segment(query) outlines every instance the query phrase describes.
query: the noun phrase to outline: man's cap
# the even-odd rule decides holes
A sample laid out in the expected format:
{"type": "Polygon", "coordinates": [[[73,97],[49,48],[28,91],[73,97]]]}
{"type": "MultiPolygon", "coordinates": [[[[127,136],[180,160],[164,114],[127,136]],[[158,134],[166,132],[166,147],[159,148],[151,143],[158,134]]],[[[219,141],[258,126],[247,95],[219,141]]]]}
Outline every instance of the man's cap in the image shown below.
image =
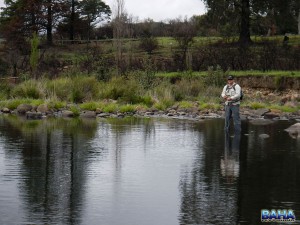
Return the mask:
{"type": "Polygon", "coordinates": [[[229,76],[228,76],[227,80],[233,80],[235,78],[231,75],[229,76]]]}

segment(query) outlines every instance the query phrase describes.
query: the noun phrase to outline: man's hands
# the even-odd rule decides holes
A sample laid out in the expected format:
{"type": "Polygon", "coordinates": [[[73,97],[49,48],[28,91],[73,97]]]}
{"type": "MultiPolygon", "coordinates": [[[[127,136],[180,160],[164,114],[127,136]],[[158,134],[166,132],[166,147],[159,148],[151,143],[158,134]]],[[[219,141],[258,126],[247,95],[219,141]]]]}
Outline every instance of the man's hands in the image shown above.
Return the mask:
{"type": "Polygon", "coordinates": [[[224,100],[229,101],[233,101],[231,100],[233,99],[228,96],[224,96],[224,98],[223,96],[224,100]]]}

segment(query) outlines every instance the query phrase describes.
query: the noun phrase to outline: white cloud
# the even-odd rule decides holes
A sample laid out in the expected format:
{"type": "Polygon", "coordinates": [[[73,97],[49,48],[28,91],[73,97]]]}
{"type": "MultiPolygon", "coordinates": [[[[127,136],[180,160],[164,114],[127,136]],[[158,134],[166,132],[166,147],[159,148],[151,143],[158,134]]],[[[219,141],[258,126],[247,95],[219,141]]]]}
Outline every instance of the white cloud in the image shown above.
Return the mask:
{"type": "Polygon", "coordinates": [[[187,16],[189,17],[193,15],[199,15],[204,13],[205,8],[201,0],[126,0],[125,7],[129,14],[132,14],[133,16],[137,16],[141,19],[147,18],[151,18],[157,21],[173,18],[176,18],[180,16],[187,16]]]}
{"type": "MultiPolygon", "coordinates": [[[[184,17],[185,16],[190,17],[194,15],[202,15],[205,11],[205,7],[202,0],[125,0],[125,8],[127,12],[131,15],[140,19],[150,18],[156,21],[158,21],[176,18],[180,16],[184,17]]],[[[114,0],[104,0],[112,9],[114,0]]],[[[4,0],[0,0],[0,7],[4,5],[4,0]]]]}

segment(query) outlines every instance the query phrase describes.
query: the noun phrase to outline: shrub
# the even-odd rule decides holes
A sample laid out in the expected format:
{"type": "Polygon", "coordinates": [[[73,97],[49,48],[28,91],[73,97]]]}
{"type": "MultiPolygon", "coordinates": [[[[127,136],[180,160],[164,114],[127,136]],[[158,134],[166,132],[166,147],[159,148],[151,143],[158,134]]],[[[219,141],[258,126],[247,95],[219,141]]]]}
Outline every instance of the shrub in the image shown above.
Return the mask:
{"type": "Polygon", "coordinates": [[[154,101],[151,96],[147,95],[145,96],[143,96],[141,102],[142,103],[146,105],[147,107],[151,107],[154,103],[154,101]]]}
{"type": "Polygon", "coordinates": [[[2,81],[0,83],[0,99],[7,99],[5,98],[9,97],[12,87],[6,80],[2,81]]]}
{"type": "Polygon", "coordinates": [[[28,80],[14,87],[11,92],[11,96],[14,97],[26,98],[30,98],[34,99],[43,98],[45,94],[45,90],[43,82],[35,80],[28,80]]]}
{"type": "Polygon", "coordinates": [[[147,36],[149,37],[145,37],[140,40],[139,48],[140,48],[145,51],[150,55],[151,55],[154,50],[158,48],[158,42],[157,38],[150,36],[151,37],[147,36]]]}
{"type": "Polygon", "coordinates": [[[175,83],[173,90],[175,101],[180,101],[184,99],[193,99],[199,95],[199,93],[203,91],[204,89],[204,85],[202,81],[201,80],[187,79],[183,79],[175,83]]]}
{"type": "Polygon", "coordinates": [[[125,103],[129,103],[134,104],[144,101],[143,100],[141,96],[141,86],[133,79],[127,79],[120,77],[116,78],[115,76],[112,80],[104,84],[103,85],[103,89],[101,95],[101,97],[108,99],[120,100],[121,101],[125,103]]]}
{"type": "Polygon", "coordinates": [[[69,78],[61,78],[53,80],[47,82],[47,96],[50,97],[59,98],[57,99],[62,100],[69,101],[69,97],[71,94],[71,86],[72,80],[69,78]]]}
{"type": "Polygon", "coordinates": [[[201,102],[209,102],[220,103],[221,99],[221,97],[220,99],[222,89],[219,88],[221,87],[210,86],[208,86],[200,92],[198,97],[201,102]]]}
{"type": "Polygon", "coordinates": [[[73,78],[61,78],[47,82],[47,96],[50,97],[56,97],[61,100],[69,101],[74,102],[76,103],[85,101],[89,101],[98,97],[99,93],[99,83],[95,77],[81,76],[76,76],[73,78]]]}
{"type": "Polygon", "coordinates": [[[171,101],[178,100],[174,98],[174,93],[172,85],[171,86],[169,82],[164,81],[159,85],[157,86],[149,92],[153,99],[160,100],[169,100],[171,101]]]}
{"type": "Polygon", "coordinates": [[[79,76],[75,78],[74,77],[73,82],[71,96],[71,100],[74,102],[78,102],[89,101],[97,97],[98,97],[99,89],[99,87],[97,79],[94,77],[79,77],[79,76]]]}
{"type": "Polygon", "coordinates": [[[214,86],[219,87],[225,84],[224,83],[224,82],[228,73],[228,71],[224,73],[220,66],[218,65],[215,70],[214,67],[209,67],[207,72],[207,76],[205,77],[204,81],[207,86],[214,86]]]}

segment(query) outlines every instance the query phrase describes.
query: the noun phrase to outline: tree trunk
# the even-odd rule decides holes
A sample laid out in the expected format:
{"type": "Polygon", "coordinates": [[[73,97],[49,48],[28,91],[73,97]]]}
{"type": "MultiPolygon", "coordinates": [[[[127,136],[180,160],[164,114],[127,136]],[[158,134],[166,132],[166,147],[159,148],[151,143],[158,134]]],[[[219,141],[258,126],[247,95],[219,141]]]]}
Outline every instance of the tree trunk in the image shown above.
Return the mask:
{"type": "Polygon", "coordinates": [[[242,0],[241,3],[241,22],[240,31],[239,42],[243,45],[247,45],[251,43],[252,42],[250,36],[250,5],[249,0],[242,0]]]}
{"type": "Polygon", "coordinates": [[[298,17],[298,33],[300,36],[300,10],[299,8],[298,17]]]}
{"type": "Polygon", "coordinates": [[[123,17],[125,14],[124,3],[125,5],[124,0],[115,0],[116,7],[115,10],[114,26],[113,30],[113,34],[114,44],[116,48],[116,59],[117,75],[119,76],[122,72],[123,50],[122,52],[123,44],[121,38],[123,38],[124,34],[124,25],[125,21],[122,20],[124,19],[123,17]]]}
{"type": "Polygon", "coordinates": [[[75,0],[72,0],[71,5],[71,11],[70,26],[70,40],[74,40],[74,29],[75,13],[75,0]]]}
{"type": "Polygon", "coordinates": [[[52,35],[52,0],[48,0],[47,13],[47,41],[48,45],[52,45],[53,44],[52,35]]]}

